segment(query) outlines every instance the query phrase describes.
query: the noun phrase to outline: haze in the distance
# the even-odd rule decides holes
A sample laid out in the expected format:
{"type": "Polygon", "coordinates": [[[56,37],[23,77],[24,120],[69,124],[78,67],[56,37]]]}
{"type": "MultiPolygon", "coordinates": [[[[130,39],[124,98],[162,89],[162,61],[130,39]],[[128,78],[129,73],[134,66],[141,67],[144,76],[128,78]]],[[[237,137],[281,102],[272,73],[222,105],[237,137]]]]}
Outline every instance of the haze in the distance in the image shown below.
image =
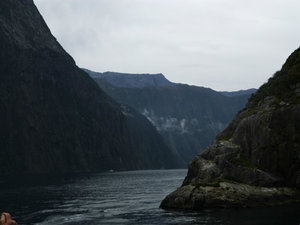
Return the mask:
{"type": "Polygon", "coordinates": [[[229,91],[242,89],[257,88],[279,69],[289,54],[299,46],[300,34],[299,23],[300,25],[300,0],[256,0],[252,1],[226,0],[34,0],[34,1],[54,35],[62,45],[74,58],[79,66],[100,72],[109,71],[133,73],[163,73],[170,81],[209,87],[218,90],[225,90],[229,91]]]}

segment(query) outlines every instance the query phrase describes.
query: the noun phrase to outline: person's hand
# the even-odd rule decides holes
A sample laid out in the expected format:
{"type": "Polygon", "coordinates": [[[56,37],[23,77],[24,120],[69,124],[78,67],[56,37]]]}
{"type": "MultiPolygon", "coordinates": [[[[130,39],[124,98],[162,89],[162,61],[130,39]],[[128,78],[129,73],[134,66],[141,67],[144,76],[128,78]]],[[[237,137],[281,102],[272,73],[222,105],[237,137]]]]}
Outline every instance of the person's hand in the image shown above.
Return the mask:
{"type": "Polygon", "coordinates": [[[5,213],[5,212],[1,214],[0,225],[17,225],[16,221],[15,221],[11,219],[11,215],[9,213],[5,213]]]}

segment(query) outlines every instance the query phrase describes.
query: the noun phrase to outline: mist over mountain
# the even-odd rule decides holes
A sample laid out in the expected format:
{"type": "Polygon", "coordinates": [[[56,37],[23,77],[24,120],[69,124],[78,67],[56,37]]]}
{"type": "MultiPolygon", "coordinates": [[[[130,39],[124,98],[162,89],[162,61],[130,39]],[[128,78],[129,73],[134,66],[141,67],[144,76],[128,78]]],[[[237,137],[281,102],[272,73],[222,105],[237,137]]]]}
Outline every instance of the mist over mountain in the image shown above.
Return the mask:
{"type": "Polygon", "coordinates": [[[169,81],[162,75],[127,74],[107,72],[109,73],[99,73],[86,70],[90,75],[107,94],[120,103],[130,106],[148,118],[164,138],[165,141],[172,150],[181,156],[184,161],[188,164],[190,160],[209,145],[214,139],[216,134],[223,130],[236,113],[243,108],[251,94],[254,90],[236,93],[232,93],[231,98],[225,95],[208,88],[173,83],[169,81]],[[153,82],[153,80],[163,80],[160,82],[153,82]]]}
{"type": "Polygon", "coordinates": [[[35,6],[32,0],[6,0],[0,2],[0,147],[0,173],[17,173],[70,172],[97,171],[113,169],[120,170],[180,167],[181,163],[177,156],[171,152],[153,126],[147,120],[132,109],[121,106],[105,94],[89,76],[75,65],[74,61],[64,50],[53,36],[35,6]]]}

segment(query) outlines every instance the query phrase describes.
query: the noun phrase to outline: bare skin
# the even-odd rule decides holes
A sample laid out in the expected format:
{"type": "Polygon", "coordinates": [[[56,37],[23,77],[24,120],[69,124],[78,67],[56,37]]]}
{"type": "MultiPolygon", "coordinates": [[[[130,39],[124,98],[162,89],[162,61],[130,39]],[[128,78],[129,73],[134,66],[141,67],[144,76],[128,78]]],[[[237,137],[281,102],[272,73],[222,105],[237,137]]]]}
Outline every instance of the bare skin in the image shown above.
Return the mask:
{"type": "Polygon", "coordinates": [[[4,212],[1,214],[0,225],[17,225],[16,221],[12,220],[11,215],[8,213],[4,212]]]}

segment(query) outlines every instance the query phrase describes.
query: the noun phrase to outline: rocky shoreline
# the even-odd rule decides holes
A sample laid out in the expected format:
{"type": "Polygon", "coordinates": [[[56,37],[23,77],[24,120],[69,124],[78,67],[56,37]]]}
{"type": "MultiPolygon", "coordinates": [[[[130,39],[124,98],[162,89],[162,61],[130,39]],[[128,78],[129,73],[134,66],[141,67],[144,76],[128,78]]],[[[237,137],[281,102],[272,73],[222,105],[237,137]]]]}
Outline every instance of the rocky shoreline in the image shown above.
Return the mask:
{"type": "Polygon", "coordinates": [[[241,183],[221,182],[213,186],[208,185],[206,186],[202,186],[186,185],[181,187],[167,196],[161,203],[160,207],[164,209],[187,209],[198,210],[212,208],[242,208],[262,206],[266,206],[279,205],[291,203],[300,203],[300,193],[297,189],[286,187],[263,187],[253,186],[241,183]]]}
{"type": "Polygon", "coordinates": [[[185,179],[182,186],[167,196],[162,202],[160,207],[166,209],[189,209],[198,210],[208,208],[229,208],[236,207],[243,208],[247,207],[266,206],[300,202],[300,191],[296,188],[284,186],[284,181],[280,178],[272,174],[255,167],[241,157],[240,147],[228,141],[221,141],[211,146],[204,152],[196,157],[190,164],[188,174],[185,179]]]}

